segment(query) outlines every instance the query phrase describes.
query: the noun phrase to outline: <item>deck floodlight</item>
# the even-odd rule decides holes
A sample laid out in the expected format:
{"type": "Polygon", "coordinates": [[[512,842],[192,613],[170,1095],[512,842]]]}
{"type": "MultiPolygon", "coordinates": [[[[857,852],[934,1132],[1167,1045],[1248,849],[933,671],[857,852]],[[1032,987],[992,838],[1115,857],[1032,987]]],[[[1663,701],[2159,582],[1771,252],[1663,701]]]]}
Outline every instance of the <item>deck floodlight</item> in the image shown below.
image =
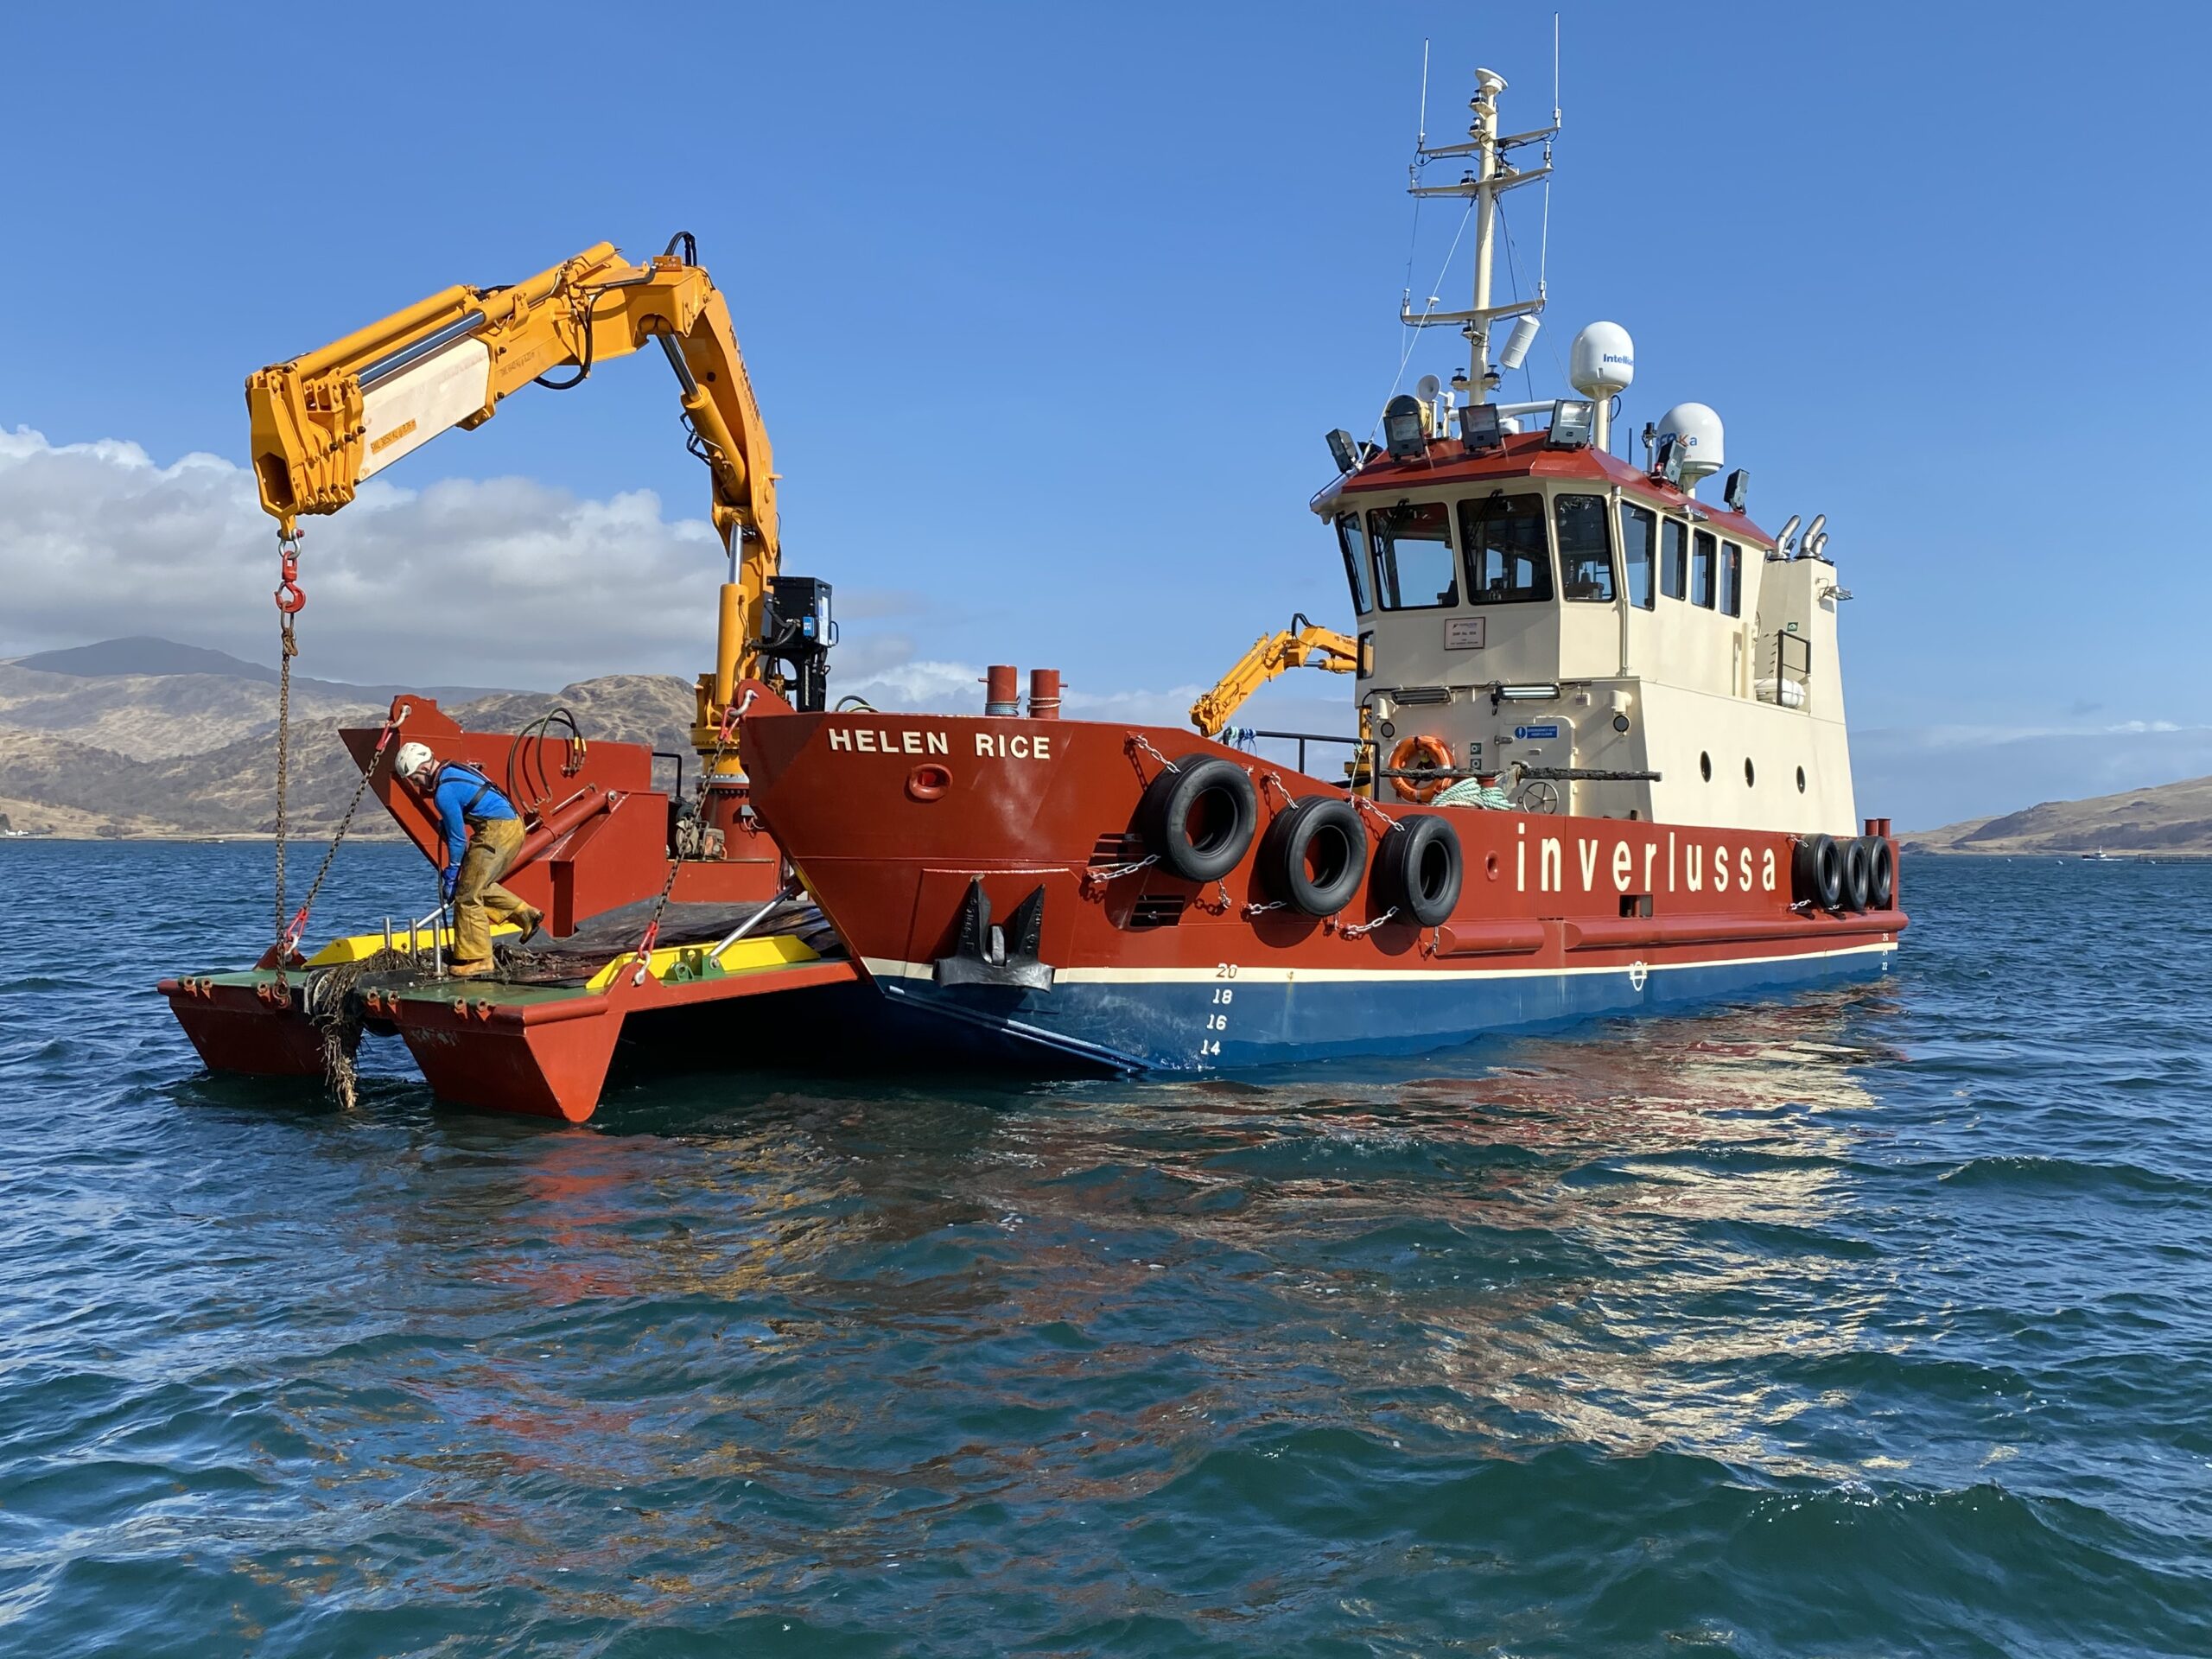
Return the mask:
{"type": "Polygon", "coordinates": [[[1558,699],[1560,687],[1555,683],[1521,684],[1503,684],[1498,687],[1497,694],[1501,699],[1508,701],[1548,701],[1558,699]]]}
{"type": "Polygon", "coordinates": [[[1589,399],[1560,399],[1554,403],[1547,447],[1552,448],[1577,448],[1588,447],[1592,442],[1596,422],[1596,404],[1589,399]]]}
{"type": "Polygon", "coordinates": [[[1681,482],[1681,455],[1675,434],[1662,434],[1658,436],[1651,464],[1651,477],[1679,489],[1681,482]]]}
{"type": "Polygon", "coordinates": [[[1744,512],[1747,498],[1748,470],[1738,467],[1728,475],[1724,488],[1724,500],[1732,512],[1740,513],[1744,512]]]}
{"type": "Polygon", "coordinates": [[[1362,458],[1358,446],[1349,431],[1338,428],[1325,435],[1332,459],[1340,475],[1355,472],[1361,463],[1362,458]]]}
{"type": "Polygon", "coordinates": [[[1466,406],[1459,410],[1462,447],[1466,454],[1476,455],[1503,449],[1504,442],[1504,432],[1499,410],[1495,404],[1483,404],[1466,406]]]}
{"type": "Polygon", "coordinates": [[[1391,398],[1384,410],[1383,426],[1386,448],[1393,460],[1425,460],[1427,454],[1427,423],[1420,400],[1411,395],[1401,394],[1391,398]]]}

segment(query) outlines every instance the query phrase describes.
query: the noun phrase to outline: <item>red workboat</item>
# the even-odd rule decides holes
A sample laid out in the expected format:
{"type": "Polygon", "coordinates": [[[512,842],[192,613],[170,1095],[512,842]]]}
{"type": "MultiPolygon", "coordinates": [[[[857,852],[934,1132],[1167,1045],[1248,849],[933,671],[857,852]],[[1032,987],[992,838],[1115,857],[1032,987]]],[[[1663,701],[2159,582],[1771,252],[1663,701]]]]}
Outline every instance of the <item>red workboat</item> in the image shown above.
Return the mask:
{"type": "Polygon", "coordinates": [[[1338,474],[1313,500],[1344,563],[1357,635],[1306,624],[1262,642],[1192,713],[1198,731],[1058,719],[1057,677],[1045,676],[1022,715],[1010,671],[995,671],[989,712],[978,717],[753,710],[742,724],[755,808],[879,992],[945,1025],[1070,1060],[1125,1069],[1198,1069],[1443,1047],[1483,1034],[1886,970],[1904,925],[1887,820],[1856,820],[1835,639],[1840,588],[1821,518],[1770,534],[1746,514],[1747,474],[1729,474],[1719,503],[1697,494],[1726,465],[1720,419],[1700,404],[1678,404],[1648,429],[1641,462],[1612,454],[1613,405],[1635,372],[1626,332],[1594,323],[1573,341],[1571,397],[1497,404],[1491,331],[1513,323],[1497,364],[1517,368],[1543,300],[1493,305],[1488,290],[1494,198],[1547,175],[1552,130],[1498,136],[1496,75],[1480,73],[1468,143],[1420,153],[1467,164],[1459,182],[1418,190],[1472,197],[1477,277],[1470,310],[1405,317],[1458,327],[1472,344],[1466,372],[1389,401],[1378,447],[1330,434],[1338,474]],[[1246,691],[1313,655],[1354,678],[1357,733],[1336,777],[1219,738],[1246,691]],[[1541,143],[1544,166],[1516,164],[1514,152],[1541,143]]]}

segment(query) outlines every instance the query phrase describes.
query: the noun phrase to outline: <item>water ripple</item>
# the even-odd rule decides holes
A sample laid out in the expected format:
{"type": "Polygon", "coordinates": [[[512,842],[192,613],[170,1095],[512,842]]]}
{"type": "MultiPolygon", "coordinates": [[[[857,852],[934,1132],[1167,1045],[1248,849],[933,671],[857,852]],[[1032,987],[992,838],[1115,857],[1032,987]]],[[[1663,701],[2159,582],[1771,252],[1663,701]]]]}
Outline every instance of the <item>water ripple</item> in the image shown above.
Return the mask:
{"type": "MultiPolygon", "coordinates": [[[[2193,904],[2212,868],[1921,861],[1907,872],[1918,925],[1888,982],[1413,1060],[1210,1080],[1045,1085],[824,1077],[780,1068],[626,1085],[585,1132],[439,1109],[391,1049],[372,1049],[351,1114],[290,1085],[204,1075],[145,986],[159,973],[234,962],[265,918],[254,849],[6,844],[20,930],[0,999],[0,1106],[15,1133],[0,1191],[0,1630],[10,1651],[495,1655],[840,1654],[2184,1654],[2212,1628],[2212,1315],[2206,1312],[2212,1131],[2199,1107],[2212,1057],[2195,991],[2212,929],[2152,925],[2193,904]],[[2139,939],[2148,957],[2080,952],[2086,908],[2094,938],[2139,939]]],[[[329,924],[371,924],[416,875],[394,849],[348,849],[332,882],[329,924]]]]}

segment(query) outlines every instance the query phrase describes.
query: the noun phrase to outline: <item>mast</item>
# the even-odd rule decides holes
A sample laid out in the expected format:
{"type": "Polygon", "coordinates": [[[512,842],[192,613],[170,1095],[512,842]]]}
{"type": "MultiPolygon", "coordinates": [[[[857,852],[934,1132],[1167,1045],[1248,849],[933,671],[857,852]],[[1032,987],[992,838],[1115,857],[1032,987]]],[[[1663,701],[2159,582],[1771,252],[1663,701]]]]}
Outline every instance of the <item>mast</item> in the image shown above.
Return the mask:
{"type": "Polygon", "coordinates": [[[1402,322],[1414,328],[1457,324],[1469,342],[1470,399],[1478,404],[1488,402],[1499,377],[1491,366],[1490,330],[1500,319],[1540,314],[1546,305],[1543,295],[1497,306],[1491,303],[1497,200],[1503,192],[1548,177],[1551,163],[1517,170],[1503,162],[1506,153],[1522,145],[1549,139],[1559,130],[1556,119],[1547,128],[1500,137],[1497,96],[1508,86],[1503,78],[1485,67],[1476,70],[1477,90],[1469,105],[1471,114],[1467,143],[1432,148],[1418,139],[1409,194],[1416,197],[1453,196],[1471,198],[1476,235],[1471,308],[1465,311],[1412,310],[1409,294],[1402,304],[1402,322]],[[1421,171],[1430,161],[1465,156],[1473,163],[1454,184],[1426,186],[1418,182],[1421,171]]]}
{"type": "MultiPolygon", "coordinates": [[[[1497,73],[1478,67],[1476,73],[1478,90],[1470,105],[1473,118],[1469,132],[1477,148],[1474,251],[1471,306],[1478,315],[1486,312],[1490,305],[1494,246],[1497,164],[1497,96],[1508,85],[1497,73]]],[[[1478,404],[1489,401],[1489,327],[1487,320],[1465,323],[1463,329],[1469,342],[1469,377],[1471,397],[1478,404]]]]}

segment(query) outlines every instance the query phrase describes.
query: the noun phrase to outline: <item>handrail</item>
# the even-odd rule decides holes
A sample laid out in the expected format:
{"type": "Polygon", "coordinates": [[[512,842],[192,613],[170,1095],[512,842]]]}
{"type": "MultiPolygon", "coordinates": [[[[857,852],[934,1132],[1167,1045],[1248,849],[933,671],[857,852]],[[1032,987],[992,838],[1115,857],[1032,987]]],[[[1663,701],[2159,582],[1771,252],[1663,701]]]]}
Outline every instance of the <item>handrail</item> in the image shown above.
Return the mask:
{"type": "Polygon", "coordinates": [[[1353,747],[1356,752],[1373,747],[1372,740],[1356,736],[1348,737],[1337,734],[1240,728],[1234,730],[1239,737],[1262,738],[1295,741],[1298,745],[1297,771],[1306,772],[1306,746],[1308,742],[1340,744],[1353,747]]]}

